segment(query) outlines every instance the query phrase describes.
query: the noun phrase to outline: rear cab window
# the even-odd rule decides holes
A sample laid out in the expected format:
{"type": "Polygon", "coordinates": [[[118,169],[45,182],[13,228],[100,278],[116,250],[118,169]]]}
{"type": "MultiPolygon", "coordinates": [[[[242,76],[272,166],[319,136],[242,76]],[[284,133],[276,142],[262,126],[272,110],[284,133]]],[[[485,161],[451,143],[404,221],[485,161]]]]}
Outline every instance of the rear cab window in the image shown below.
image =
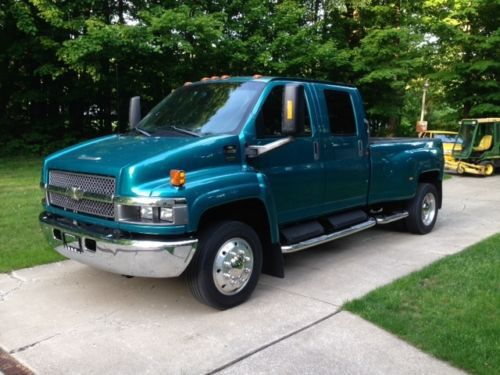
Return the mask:
{"type": "Polygon", "coordinates": [[[323,91],[325,100],[328,124],[326,124],[331,133],[336,136],[357,136],[357,131],[356,121],[351,96],[348,92],[331,89],[324,89],[323,91]]]}

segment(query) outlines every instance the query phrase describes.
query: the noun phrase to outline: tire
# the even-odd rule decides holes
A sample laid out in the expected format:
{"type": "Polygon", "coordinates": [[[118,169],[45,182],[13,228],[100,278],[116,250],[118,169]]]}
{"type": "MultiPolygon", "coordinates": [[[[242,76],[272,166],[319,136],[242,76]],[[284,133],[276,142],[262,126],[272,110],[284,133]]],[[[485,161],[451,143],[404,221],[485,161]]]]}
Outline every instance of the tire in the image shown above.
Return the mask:
{"type": "Polygon", "coordinates": [[[220,221],[209,226],[200,232],[198,249],[186,272],[187,283],[194,297],[203,303],[221,310],[227,309],[238,305],[244,302],[249,298],[256,286],[262,269],[262,246],[257,233],[249,226],[239,221],[220,221]]]}
{"type": "Polygon", "coordinates": [[[483,165],[485,168],[485,176],[491,176],[493,175],[495,171],[495,167],[494,167],[493,163],[489,162],[483,162],[479,164],[483,165]]]}
{"type": "Polygon", "coordinates": [[[409,215],[405,220],[406,227],[411,233],[420,234],[426,234],[432,231],[438,216],[438,196],[436,188],[433,184],[425,183],[420,183],[417,187],[417,191],[415,197],[408,203],[408,211],[409,215]]]}

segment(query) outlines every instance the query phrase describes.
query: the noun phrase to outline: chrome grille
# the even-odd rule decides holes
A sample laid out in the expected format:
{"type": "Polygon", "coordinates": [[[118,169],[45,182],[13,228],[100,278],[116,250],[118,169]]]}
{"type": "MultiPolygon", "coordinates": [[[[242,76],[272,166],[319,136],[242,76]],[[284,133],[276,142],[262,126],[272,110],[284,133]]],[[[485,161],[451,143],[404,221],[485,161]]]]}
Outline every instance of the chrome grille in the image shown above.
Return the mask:
{"type": "MultiPolygon", "coordinates": [[[[112,197],[115,193],[115,177],[84,174],[51,170],[49,173],[49,185],[64,188],[72,188],[76,187],[86,192],[112,197]]],[[[87,199],[76,200],[64,195],[49,191],[48,198],[51,205],[56,206],[78,212],[109,218],[114,218],[114,204],[87,199]]]]}

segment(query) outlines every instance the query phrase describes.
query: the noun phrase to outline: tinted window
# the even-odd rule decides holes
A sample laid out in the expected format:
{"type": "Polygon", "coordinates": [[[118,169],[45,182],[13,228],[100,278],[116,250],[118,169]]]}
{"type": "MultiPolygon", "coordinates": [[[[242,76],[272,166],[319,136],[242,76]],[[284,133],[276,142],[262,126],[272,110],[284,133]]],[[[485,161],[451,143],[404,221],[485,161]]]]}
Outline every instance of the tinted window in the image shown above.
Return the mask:
{"type": "Polygon", "coordinates": [[[325,90],[324,93],[326,102],[331,133],[337,135],[356,135],[356,125],[350,95],[345,92],[330,90],[325,90]]]}
{"type": "MultiPolygon", "coordinates": [[[[257,134],[258,138],[271,137],[277,137],[282,136],[281,129],[283,96],[284,86],[275,86],[268,95],[265,102],[262,107],[257,118],[257,134]]],[[[304,133],[297,136],[311,136],[311,128],[309,112],[306,104],[305,113],[304,133]]]]}
{"type": "Polygon", "coordinates": [[[157,105],[137,126],[155,135],[168,131],[173,128],[177,128],[200,134],[217,134],[235,132],[242,124],[264,87],[263,83],[250,81],[241,83],[233,82],[195,84],[178,88],[157,105]]]}

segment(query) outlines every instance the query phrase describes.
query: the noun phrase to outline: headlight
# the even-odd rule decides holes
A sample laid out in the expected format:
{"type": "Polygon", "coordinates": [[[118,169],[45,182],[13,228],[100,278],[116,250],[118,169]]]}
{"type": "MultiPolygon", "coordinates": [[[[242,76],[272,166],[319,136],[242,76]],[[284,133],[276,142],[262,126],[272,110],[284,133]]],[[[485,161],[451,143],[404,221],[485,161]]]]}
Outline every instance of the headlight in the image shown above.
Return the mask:
{"type": "Polygon", "coordinates": [[[115,199],[115,216],[118,221],[132,223],[148,225],[184,225],[188,223],[188,210],[185,198],[169,199],[144,197],[130,198],[120,197],[115,199]]]}
{"type": "Polygon", "coordinates": [[[140,210],[140,215],[141,219],[152,220],[153,220],[153,207],[141,207],[140,210]]]}
{"type": "Polygon", "coordinates": [[[173,222],[173,209],[171,208],[161,208],[160,211],[160,221],[173,222]]]}

